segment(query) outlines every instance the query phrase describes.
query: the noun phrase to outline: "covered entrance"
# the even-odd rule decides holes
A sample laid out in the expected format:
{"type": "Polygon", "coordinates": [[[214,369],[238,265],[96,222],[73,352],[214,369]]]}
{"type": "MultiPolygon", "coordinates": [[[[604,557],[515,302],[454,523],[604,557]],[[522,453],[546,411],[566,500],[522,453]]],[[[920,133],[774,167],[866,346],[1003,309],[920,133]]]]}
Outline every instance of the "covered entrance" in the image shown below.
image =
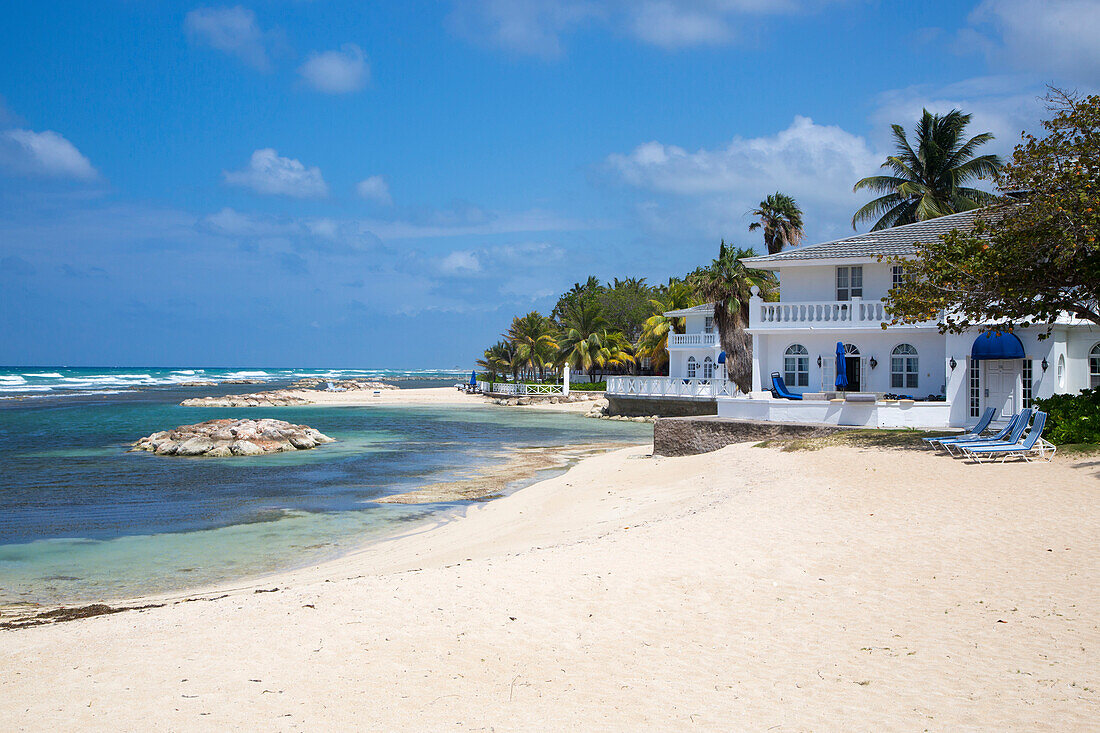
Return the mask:
{"type": "Polygon", "coordinates": [[[1023,346],[1019,338],[1013,333],[1001,333],[988,332],[978,335],[972,347],[971,360],[984,362],[982,372],[982,409],[993,407],[997,410],[995,420],[1007,420],[1016,413],[1022,404],[1022,361],[1025,357],[1023,346]]]}

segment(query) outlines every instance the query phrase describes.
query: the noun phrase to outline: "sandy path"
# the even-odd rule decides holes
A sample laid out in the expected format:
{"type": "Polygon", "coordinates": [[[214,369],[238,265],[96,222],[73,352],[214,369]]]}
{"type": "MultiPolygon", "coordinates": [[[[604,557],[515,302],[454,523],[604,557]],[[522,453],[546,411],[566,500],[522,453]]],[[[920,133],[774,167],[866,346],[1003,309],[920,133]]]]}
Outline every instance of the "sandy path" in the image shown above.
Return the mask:
{"type": "Polygon", "coordinates": [[[739,446],[702,456],[653,459],[640,447],[586,459],[568,473],[472,510],[464,520],[378,545],[332,563],[265,581],[262,594],[249,587],[220,599],[0,633],[0,724],[4,729],[163,728],[482,730],[610,729],[801,730],[1088,730],[1100,716],[1100,469],[1095,462],[975,466],[924,453],[830,448],[809,454],[739,446]]]}

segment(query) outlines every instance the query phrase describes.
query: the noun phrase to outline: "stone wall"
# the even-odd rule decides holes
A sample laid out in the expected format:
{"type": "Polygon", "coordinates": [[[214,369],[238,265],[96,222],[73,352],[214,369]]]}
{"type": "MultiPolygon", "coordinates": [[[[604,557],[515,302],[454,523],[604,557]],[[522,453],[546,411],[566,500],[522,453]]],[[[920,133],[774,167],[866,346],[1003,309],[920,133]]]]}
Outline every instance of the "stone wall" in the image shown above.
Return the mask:
{"type": "Polygon", "coordinates": [[[611,395],[607,395],[609,415],[634,416],[648,416],[657,415],[661,417],[673,417],[717,415],[717,400],[693,400],[635,397],[627,397],[611,395]]]}
{"type": "Polygon", "coordinates": [[[764,440],[779,437],[814,437],[844,429],[836,426],[740,420],[715,417],[676,417],[659,419],[654,426],[654,454],[666,456],[694,455],[713,451],[734,443],[764,440]]]}

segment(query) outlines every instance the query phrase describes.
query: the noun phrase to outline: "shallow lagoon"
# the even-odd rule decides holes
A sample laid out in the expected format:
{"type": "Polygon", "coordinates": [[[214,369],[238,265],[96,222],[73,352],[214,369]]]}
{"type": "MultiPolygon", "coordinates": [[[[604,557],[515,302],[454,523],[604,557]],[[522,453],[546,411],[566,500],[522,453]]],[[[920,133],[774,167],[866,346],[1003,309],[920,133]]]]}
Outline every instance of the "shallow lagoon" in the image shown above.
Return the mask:
{"type": "Polygon", "coordinates": [[[432,407],[308,407],[235,410],[178,407],[183,391],[143,393],[3,405],[0,417],[0,603],[82,602],[188,588],[322,561],[374,538],[399,532],[402,525],[455,509],[456,503],[412,506],[373,503],[380,496],[410,491],[428,483],[454,480],[495,459],[508,447],[570,445],[597,442],[638,443],[651,438],[651,425],[590,420],[576,415],[517,409],[432,407]],[[127,452],[128,443],[153,431],[214,418],[245,415],[273,417],[312,426],[340,441],[314,450],[254,458],[186,459],[127,452]]]}

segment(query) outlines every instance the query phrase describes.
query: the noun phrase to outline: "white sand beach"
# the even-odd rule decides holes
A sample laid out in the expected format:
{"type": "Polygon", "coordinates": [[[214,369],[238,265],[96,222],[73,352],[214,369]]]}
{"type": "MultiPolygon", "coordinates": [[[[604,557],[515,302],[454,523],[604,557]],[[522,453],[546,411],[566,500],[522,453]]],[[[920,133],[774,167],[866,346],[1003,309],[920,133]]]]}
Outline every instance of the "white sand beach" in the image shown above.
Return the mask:
{"type": "Polygon", "coordinates": [[[715,453],[683,458],[652,458],[643,446],[587,458],[563,475],[469,510],[464,518],[375,545],[331,563],[216,592],[178,596],[162,607],[0,632],[0,725],[5,730],[147,729],[602,730],[1093,730],[1100,715],[1100,462],[1087,459],[1046,464],[972,465],[924,452],[833,447],[809,453],[736,445],[715,453]]]}
{"type": "MultiPolygon", "coordinates": [[[[491,398],[481,395],[464,393],[452,387],[368,390],[353,390],[341,392],[329,392],[321,390],[288,390],[287,393],[323,406],[369,406],[376,405],[389,406],[406,405],[429,406],[451,406],[455,405],[476,406],[484,406],[492,403],[491,398]]],[[[591,401],[585,401],[566,403],[553,403],[543,400],[524,406],[524,409],[531,409],[564,412],[586,412],[591,409],[591,401]]]]}

